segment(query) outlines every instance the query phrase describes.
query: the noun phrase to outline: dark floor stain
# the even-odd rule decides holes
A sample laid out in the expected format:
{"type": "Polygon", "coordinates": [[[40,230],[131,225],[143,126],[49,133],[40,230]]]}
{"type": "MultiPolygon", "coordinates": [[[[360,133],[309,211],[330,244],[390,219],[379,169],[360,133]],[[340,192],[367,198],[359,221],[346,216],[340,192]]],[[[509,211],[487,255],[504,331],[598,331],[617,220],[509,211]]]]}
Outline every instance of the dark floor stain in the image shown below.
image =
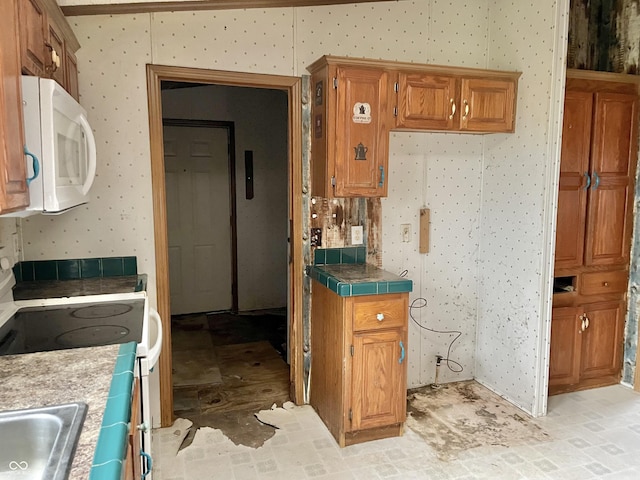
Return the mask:
{"type": "Polygon", "coordinates": [[[185,448],[191,444],[198,429],[202,427],[210,427],[218,429],[235,444],[258,448],[276,433],[274,428],[259,421],[255,416],[258,411],[270,408],[274,403],[281,404],[289,399],[289,381],[286,361],[286,311],[284,315],[267,314],[263,315],[235,315],[230,313],[186,315],[172,318],[172,329],[181,330],[180,345],[173,344],[173,349],[189,349],[194,347],[213,349],[210,354],[217,358],[223,383],[174,387],[174,405],[182,404],[184,409],[174,411],[175,416],[190,420],[193,424],[181,447],[185,448]],[[205,342],[197,342],[204,333],[211,336],[211,347],[205,342]],[[243,344],[252,344],[255,348],[245,348],[243,344]]]}

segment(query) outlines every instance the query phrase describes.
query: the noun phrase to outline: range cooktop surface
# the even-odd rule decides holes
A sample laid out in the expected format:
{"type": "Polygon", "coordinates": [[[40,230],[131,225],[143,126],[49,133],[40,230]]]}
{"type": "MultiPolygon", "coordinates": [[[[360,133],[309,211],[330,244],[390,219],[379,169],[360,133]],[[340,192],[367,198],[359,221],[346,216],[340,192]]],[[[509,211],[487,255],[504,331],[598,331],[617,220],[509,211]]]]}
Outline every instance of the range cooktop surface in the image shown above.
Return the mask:
{"type": "Polygon", "coordinates": [[[124,343],[133,341],[140,344],[142,337],[145,299],[140,297],[133,299],[121,299],[108,302],[87,302],[74,304],[22,307],[0,327],[0,355],[7,355],[124,343]]]}

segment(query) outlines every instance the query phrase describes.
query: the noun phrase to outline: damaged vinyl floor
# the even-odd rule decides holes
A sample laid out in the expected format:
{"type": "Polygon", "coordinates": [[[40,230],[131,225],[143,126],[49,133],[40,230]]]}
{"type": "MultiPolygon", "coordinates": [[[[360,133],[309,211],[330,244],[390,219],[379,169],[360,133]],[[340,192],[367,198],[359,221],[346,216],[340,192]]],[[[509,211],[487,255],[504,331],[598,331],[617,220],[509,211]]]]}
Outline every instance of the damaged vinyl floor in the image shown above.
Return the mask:
{"type": "Polygon", "coordinates": [[[513,446],[525,444],[532,440],[547,441],[550,437],[521,410],[506,402],[499,396],[473,381],[466,381],[441,385],[436,388],[428,386],[409,391],[407,409],[408,413],[407,426],[420,435],[426,443],[430,445],[440,460],[448,461],[456,459],[460,452],[485,445],[494,445],[513,446]]]}
{"type": "Polygon", "coordinates": [[[194,424],[182,447],[190,444],[197,429],[201,427],[214,427],[221,430],[233,443],[257,448],[276,433],[272,427],[264,425],[255,418],[255,413],[263,409],[268,409],[275,402],[281,404],[289,400],[289,369],[283,357],[285,353],[286,316],[279,312],[272,312],[257,315],[236,315],[224,313],[211,315],[201,314],[172,317],[172,343],[174,398],[174,416],[188,420],[194,424]]]}
{"type": "Polygon", "coordinates": [[[548,417],[532,419],[474,382],[447,385],[436,392],[412,391],[409,404],[410,418],[404,436],[359,444],[341,449],[310,406],[296,406],[286,402],[280,407],[256,412],[263,422],[276,427],[275,434],[257,448],[237,444],[216,428],[202,427],[196,431],[191,445],[180,450],[183,438],[193,430],[188,420],[178,419],[172,427],[155,430],[153,434],[154,480],[222,479],[227,480],[268,480],[329,479],[333,480],[424,479],[495,479],[596,479],[637,480],[640,476],[640,395],[620,385],[554,396],[549,399],[548,417]],[[443,435],[438,442],[427,438],[432,435],[443,435]],[[452,431],[446,431],[442,425],[449,425],[452,431]]]}

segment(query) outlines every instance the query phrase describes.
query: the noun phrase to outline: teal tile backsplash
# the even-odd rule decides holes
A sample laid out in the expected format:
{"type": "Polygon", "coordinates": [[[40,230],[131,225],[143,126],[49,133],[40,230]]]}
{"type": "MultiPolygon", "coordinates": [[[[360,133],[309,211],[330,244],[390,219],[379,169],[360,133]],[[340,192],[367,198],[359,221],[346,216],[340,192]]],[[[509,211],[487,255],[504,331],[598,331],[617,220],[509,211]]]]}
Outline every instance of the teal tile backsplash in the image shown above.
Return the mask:
{"type": "Polygon", "coordinates": [[[344,247],[338,248],[316,249],[314,255],[314,265],[335,264],[363,264],[366,260],[366,247],[362,246],[363,247],[344,247]]]}
{"type": "Polygon", "coordinates": [[[137,260],[135,256],[127,257],[113,257],[77,259],[31,261],[18,262],[13,268],[16,281],[65,280],[88,278],[137,275],[137,260]]]}

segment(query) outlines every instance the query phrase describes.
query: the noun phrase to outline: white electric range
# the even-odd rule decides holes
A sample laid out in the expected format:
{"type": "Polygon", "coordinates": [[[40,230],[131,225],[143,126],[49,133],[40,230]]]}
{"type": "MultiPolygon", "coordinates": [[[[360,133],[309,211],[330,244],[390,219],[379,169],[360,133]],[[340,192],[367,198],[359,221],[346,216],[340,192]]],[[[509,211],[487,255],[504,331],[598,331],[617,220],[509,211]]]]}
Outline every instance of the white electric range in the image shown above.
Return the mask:
{"type": "MultiPolygon", "coordinates": [[[[138,427],[142,432],[142,451],[151,456],[151,427],[152,423],[149,390],[149,375],[159,357],[162,343],[162,324],[158,313],[149,306],[146,291],[136,292],[35,299],[14,301],[12,289],[16,282],[11,269],[0,270],[0,355],[24,354],[36,352],[127,343],[133,341],[137,343],[136,355],[137,359],[135,376],[140,377],[142,422],[138,427]]],[[[143,471],[148,470],[146,460],[142,458],[143,471]]]]}

